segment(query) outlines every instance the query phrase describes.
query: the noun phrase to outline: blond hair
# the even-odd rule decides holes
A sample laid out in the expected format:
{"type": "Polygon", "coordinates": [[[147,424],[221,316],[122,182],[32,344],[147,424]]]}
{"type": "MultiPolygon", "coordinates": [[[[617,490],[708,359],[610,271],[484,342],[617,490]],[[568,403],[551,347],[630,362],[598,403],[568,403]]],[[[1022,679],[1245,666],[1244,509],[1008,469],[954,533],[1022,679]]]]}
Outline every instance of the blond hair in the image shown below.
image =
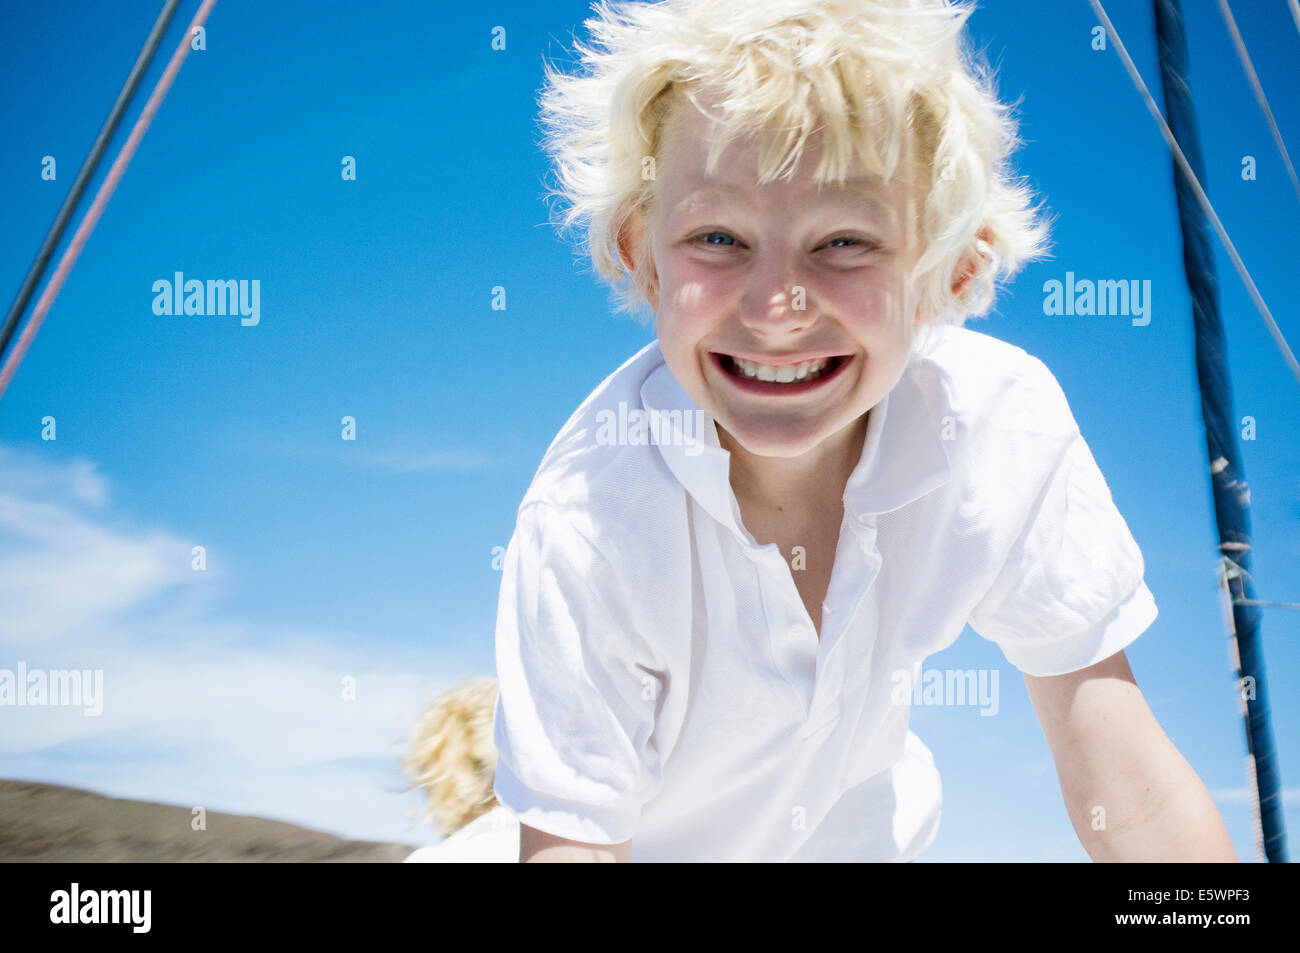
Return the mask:
{"type": "Polygon", "coordinates": [[[540,96],[543,145],[551,158],[561,214],[554,222],[562,231],[579,226],[595,271],[614,287],[619,312],[640,310],[653,270],[650,230],[630,274],[619,254],[619,235],[632,210],[655,207],[654,161],[661,156],[663,127],[674,108],[706,88],[723,92],[719,136],[711,145],[706,168],[711,175],[726,144],[753,133],[760,138],[759,184],[793,172],[809,136],[820,132],[823,146],[814,181],[843,183],[856,156],[870,172],[890,181],[911,139],[922,174],[919,229],[922,248],[912,276],[924,322],[960,323],[991,308],[998,282],[1011,277],[1025,261],[1045,255],[1047,231],[1027,186],[1013,177],[1007,161],[1018,142],[1010,107],[998,101],[990,70],[968,47],[963,28],[974,4],[933,0],[666,0],[656,3],[598,1],[587,24],[592,43],[573,42],[582,68],[569,75],[544,62],[546,82],[540,96]],[[963,260],[973,267],[972,279],[954,295],[953,277],[963,260]]]}
{"type": "Polygon", "coordinates": [[[444,836],[448,836],[497,805],[493,787],[497,757],[493,737],[493,720],[498,688],[495,678],[485,676],[469,679],[435,699],[412,731],[409,756],[403,759],[403,767],[415,783],[423,787],[427,801],[422,820],[432,817],[444,836]]]}

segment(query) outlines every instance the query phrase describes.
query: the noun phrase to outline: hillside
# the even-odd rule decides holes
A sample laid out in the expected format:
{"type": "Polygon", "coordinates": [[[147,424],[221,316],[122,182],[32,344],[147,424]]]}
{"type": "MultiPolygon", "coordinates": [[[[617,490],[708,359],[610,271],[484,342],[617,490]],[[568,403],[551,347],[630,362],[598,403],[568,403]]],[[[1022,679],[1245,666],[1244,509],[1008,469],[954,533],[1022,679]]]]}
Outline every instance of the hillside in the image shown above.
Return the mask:
{"type": "Polygon", "coordinates": [[[400,862],[415,848],[400,844],[349,840],[287,823],[250,816],[207,811],[205,831],[192,831],[190,808],[142,801],[107,797],[80,789],[26,781],[0,780],[0,862],[400,862]]]}

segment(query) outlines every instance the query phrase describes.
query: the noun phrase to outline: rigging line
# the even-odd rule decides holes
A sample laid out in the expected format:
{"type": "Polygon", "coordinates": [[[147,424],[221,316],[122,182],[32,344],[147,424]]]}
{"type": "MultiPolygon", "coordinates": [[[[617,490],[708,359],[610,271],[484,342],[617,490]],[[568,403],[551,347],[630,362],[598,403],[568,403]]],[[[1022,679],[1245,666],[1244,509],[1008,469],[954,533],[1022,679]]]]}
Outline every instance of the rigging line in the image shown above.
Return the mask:
{"type": "Polygon", "coordinates": [[[1290,9],[1298,32],[1300,32],[1300,0],[1288,0],[1290,9]]]}
{"type": "Polygon", "coordinates": [[[1276,121],[1227,0],[1218,0],[1219,9],[1227,25],[1242,66],[1251,84],[1258,103],[1265,116],[1277,146],[1281,154],[1298,198],[1300,198],[1300,182],[1276,121]]]}
{"type": "Polygon", "coordinates": [[[1203,212],[1212,223],[1239,276],[1245,285],[1252,300],[1296,379],[1300,383],[1300,365],[1278,326],[1201,185],[1140,75],[1099,0],[1089,0],[1091,6],[1107,30],[1131,79],[1141,94],[1148,109],[1157,122],[1180,169],[1190,185],[1203,212]]]}
{"type": "Polygon", "coordinates": [[[203,25],[216,0],[203,0],[134,125],[128,138],[119,151],[114,162],[40,297],[27,323],[13,348],[8,354],[0,371],[0,398],[6,388],[99,219],[149,125],[191,48],[191,38],[197,28],[203,25]]]}
{"type": "Polygon", "coordinates": [[[178,6],[180,0],[167,0],[159,14],[90,150],[42,243],[6,315],[0,334],[0,357],[4,354],[23,313],[52,256],[81,197],[94,174],[103,155],[135,93],[178,6]]]}
{"type": "Polygon", "coordinates": [[[1300,603],[1279,602],[1262,600],[1248,599],[1234,599],[1232,604],[1239,605],[1249,605],[1266,607],[1283,608],[1296,610],[1300,610],[1300,603]]]}

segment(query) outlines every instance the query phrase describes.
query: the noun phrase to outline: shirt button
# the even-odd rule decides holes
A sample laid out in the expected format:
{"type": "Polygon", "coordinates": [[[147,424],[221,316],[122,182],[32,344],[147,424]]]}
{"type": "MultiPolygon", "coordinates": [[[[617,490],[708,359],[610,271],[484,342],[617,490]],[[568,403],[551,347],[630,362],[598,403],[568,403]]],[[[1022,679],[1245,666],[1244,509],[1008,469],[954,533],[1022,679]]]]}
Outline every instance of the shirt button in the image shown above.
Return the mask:
{"type": "Polygon", "coordinates": [[[802,625],[791,625],[786,632],[787,638],[791,641],[799,641],[807,638],[808,634],[807,626],[802,625]]]}

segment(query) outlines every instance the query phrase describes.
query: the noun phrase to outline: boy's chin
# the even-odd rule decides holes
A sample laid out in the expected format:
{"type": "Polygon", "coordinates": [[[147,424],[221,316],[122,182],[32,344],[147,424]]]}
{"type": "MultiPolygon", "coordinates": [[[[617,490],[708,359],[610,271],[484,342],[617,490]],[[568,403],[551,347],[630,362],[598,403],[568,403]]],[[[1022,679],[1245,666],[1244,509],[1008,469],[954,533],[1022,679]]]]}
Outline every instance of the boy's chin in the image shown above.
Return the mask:
{"type": "Polygon", "coordinates": [[[720,424],[734,442],[746,452],[755,456],[775,458],[797,458],[815,450],[828,437],[835,432],[835,428],[823,426],[776,427],[769,425],[746,426],[743,422],[737,422],[732,426],[720,424]]]}

